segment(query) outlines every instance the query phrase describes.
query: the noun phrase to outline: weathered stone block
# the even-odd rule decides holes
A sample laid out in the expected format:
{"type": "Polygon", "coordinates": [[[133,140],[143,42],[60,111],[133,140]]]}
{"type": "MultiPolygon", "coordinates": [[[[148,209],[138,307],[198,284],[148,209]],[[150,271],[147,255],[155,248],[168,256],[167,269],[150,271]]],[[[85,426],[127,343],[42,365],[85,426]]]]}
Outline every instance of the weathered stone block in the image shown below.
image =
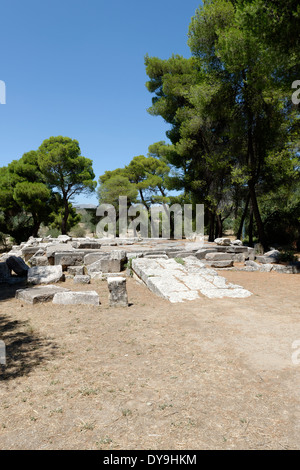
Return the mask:
{"type": "Polygon", "coordinates": [[[85,255],[84,258],[84,265],[90,265],[101,259],[108,259],[109,257],[109,253],[99,252],[95,252],[97,253],[90,253],[85,255]]]}
{"type": "Polygon", "coordinates": [[[228,253],[207,253],[205,257],[206,260],[211,261],[218,261],[229,260],[233,260],[233,256],[235,255],[228,253]]]}
{"type": "Polygon", "coordinates": [[[87,266],[87,273],[90,275],[95,272],[104,272],[109,273],[120,272],[121,270],[122,265],[120,260],[102,259],[101,259],[87,266]]]}
{"type": "Polygon", "coordinates": [[[230,238],[226,238],[225,237],[221,238],[217,238],[213,241],[218,245],[224,246],[228,246],[232,243],[231,242],[230,238]]]}
{"type": "Polygon", "coordinates": [[[55,253],[54,258],[54,264],[57,265],[61,265],[65,271],[68,266],[78,266],[83,265],[84,252],[80,251],[74,251],[72,252],[61,252],[55,253]]]}
{"type": "Polygon", "coordinates": [[[38,266],[30,268],[28,272],[28,283],[33,284],[44,284],[55,283],[63,280],[62,265],[56,266],[38,266]]]}
{"type": "Polygon", "coordinates": [[[68,273],[72,275],[83,275],[84,273],[84,266],[69,266],[67,269],[68,273]]]}
{"type": "Polygon", "coordinates": [[[75,275],[74,279],[74,283],[81,284],[90,284],[90,282],[91,276],[87,275],[75,275]]]}
{"type": "Polygon", "coordinates": [[[52,301],[54,296],[58,292],[65,292],[69,290],[58,286],[49,285],[47,286],[39,286],[32,288],[21,289],[17,290],[16,294],[16,298],[30,304],[33,304],[52,301]]]}
{"type": "Polygon", "coordinates": [[[223,268],[232,267],[234,263],[233,262],[232,260],[224,260],[222,261],[211,261],[210,266],[214,268],[223,268]]]}
{"type": "Polygon", "coordinates": [[[128,305],[128,297],[126,287],[126,279],[122,277],[109,277],[107,278],[109,293],[109,305],[112,307],[127,307],[128,305]]]}
{"type": "Polygon", "coordinates": [[[99,296],[96,291],[87,291],[75,292],[72,291],[68,292],[63,292],[54,294],[53,302],[54,304],[69,305],[90,305],[99,306],[100,303],[99,296]]]}
{"type": "Polygon", "coordinates": [[[86,239],[88,240],[79,241],[77,245],[77,249],[100,249],[101,247],[101,243],[98,241],[94,240],[90,240],[86,239]]]}
{"type": "Polygon", "coordinates": [[[31,265],[32,266],[47,266],[49,265],[48,260],[49,259],[45,256],[32,256],[34,257],[30,258],[29,262],[31,265]]]}
{"type": "Polygon", "coordinates": [[[195,255],[198,259],[205,259],[206,254],[211,253],[217,252],[217,249],[215,248],[210,248],[208,249],[201,249],[196,252],[195,255]]]}

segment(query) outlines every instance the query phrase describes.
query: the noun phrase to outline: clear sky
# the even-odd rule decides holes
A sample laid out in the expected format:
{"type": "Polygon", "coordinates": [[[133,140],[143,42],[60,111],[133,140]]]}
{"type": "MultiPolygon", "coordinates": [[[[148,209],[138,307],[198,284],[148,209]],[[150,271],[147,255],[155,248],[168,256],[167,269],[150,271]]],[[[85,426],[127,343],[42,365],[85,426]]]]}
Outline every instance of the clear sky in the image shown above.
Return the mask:
{"type": "MultiPolygon", "coordinates": [[[[202,1],[196,0],[131,0],[125,1],[79,0],[10,0],[1,3],[1,56],[0,79],[6,83],[6,105],[0,105],[0,166],[6,165],[14,159],[18,159],[27,151],[37,149],[43,140],[51,136],[62,135],[77,139],[83,155],[92,159],[96,180],[104,171],[126,166],[135,155],[146,154],[151,143],[161,140],[167,140],[165,135],[168,125],[159,117],[152,117],[147,112],[152,96],[144,86],[147,79],[144,63],[145,54],[166,59],[174,53],[189,57],[190,52],[186,42],[189,22],[202,1]]],[[[97,203],[96,196],[86,198],[78,196],[75,203],[97,203]]]]}

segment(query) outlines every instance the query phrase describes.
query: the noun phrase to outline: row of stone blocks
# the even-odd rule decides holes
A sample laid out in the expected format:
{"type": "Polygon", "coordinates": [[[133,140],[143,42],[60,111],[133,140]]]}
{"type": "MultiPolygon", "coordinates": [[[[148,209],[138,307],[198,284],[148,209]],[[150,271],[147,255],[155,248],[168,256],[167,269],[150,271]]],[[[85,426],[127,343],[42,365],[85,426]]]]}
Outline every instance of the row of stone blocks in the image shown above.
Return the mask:
{"type": "MultiPolygon", "coordinates": [[[[39,286],[17,290],[16,294],[16,298],[25,302],[32,304],[51,301],[55,304],[64,305],[89,305],[100,306],[100,300],[97,292],[92,290],[86,291],[73,291],[59,286],[51,285],[44,286],[39,286]]],[[[128,298],[126,286],[126,279],[122,277],[111,277],[107,279],[109,294],[109,305],[112,307],[128,307],[128,298]]]]}

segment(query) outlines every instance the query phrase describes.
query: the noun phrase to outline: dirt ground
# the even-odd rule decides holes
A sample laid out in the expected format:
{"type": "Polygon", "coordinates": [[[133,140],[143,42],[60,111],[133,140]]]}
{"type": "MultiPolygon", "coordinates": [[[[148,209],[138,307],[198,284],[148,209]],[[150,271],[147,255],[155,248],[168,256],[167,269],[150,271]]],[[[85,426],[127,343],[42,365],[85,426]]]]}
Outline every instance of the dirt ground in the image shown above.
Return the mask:
{"type": "MultiPolygon", "coordinates": [[[[0,449],[172,449],[298,449],[300,442],[299,423],[300,365],[292,361],[292,353],[297,360],[297,350],[292,348],[293,341],[300,340],[300,276],[275,273],[220,271],[229,281],[241,285],[254,293],[250,298],[212,300],[205,298],[174,304],[159,298],[129,277],[127,283],[130,306],[126,308],[109,308],[107,282],[95,281],[80,290],[96,290],[100,293],[101,307],[61,306],[50,303],[31,306],[13,298],[15,289],[2,290],[0,296],[0,339],[5,340],[7,351],[7,366],[0,366],[0,449]]],[[[70,279],[60,285],[76,290],[70,279]]]]}

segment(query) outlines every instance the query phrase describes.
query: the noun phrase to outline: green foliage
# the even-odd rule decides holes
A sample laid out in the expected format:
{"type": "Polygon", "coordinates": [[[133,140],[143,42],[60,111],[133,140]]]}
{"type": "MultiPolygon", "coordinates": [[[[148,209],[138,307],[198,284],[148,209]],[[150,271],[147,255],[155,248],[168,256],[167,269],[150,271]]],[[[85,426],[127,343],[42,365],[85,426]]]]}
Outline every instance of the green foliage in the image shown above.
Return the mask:
{"type": "Polygon", "coordinates": [[[264,246],[283,233],[295,241],[299,235],[296,229],[297,211],[281,208],[280,216],[286,226],[284,231],[278,221],[273,236],[268,224],[272,214],[266,212],[263,200],[265,195],[274,193],[288,181],[299,189],[299,118],[296,107],[291,103],[291,76],[296,79],[295,70],[300,71],[295,58],[300,54],[295,45],[299,39],[292,41],[287,48],[285,32],[293,30],[298,38],[300,11],[296,1],[287,0],[292,11],[275,1],[267,2],[260,0],[210,0],[203,3],[192,19],[189,30],[189,43],[193,56],[189,59],[174,55],[168,60],[145,56],[145,64],[149,80],[146,85],[149,91],[154,94],[149,114],[162,116],[172,127],[166,134],[173,144],[166,149],[160,144],[153,150],[159,152],[175,171],[168,179],[168,188],[182,190],[193,202],[205,203],[209,240],[222,235],[224,221],[229,217],[249,218],[249,210],[253,211],[255,223],[247,223],[247,230],[254,230],[264,246]],[[279,45],[275,44],[275,30],[279,33],[279,45]],[[249,195],[250,204],[244,204],[249,195]]]}
{"type": "Polygon", "coordinates": [[[67,137],[57,136],[59,137],[51,137],[43,142],[39,149],[38,163],[48,184],[51,188],[55,188],[61,193],[64,209],[61,219],[61,230],[64,235],[70,226],[68,219],[71,215],[69,212],[69,202],[74,195],[81,193],[91,194],[95,189],[97,184],[94,180],[95,176],[92,167],[92,160],[85,157],[81,156],[81,152],[78,142],[67,137]]]}
{"type": "Polygon", "coordinates": [[[86,235],[86,229],[81,225],[80,224],[76,224],[71,230],[70,233],[71,236],[78,238],[85,237],[86,235]]]}

